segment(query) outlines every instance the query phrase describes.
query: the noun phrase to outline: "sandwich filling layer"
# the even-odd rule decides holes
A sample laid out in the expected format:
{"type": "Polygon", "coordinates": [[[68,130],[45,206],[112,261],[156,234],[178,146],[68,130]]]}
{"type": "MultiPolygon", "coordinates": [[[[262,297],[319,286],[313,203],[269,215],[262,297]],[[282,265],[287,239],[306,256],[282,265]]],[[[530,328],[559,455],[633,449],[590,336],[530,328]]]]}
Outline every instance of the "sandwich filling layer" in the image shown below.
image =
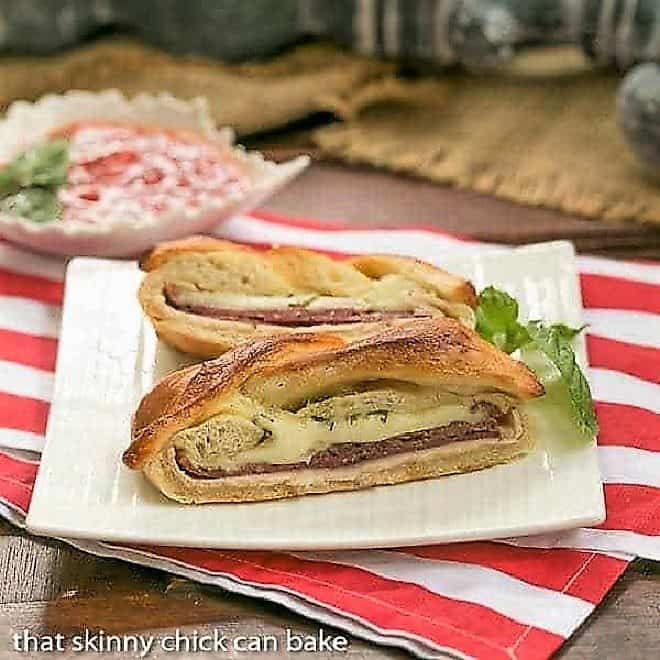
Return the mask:
{"type": "Polygon", "coordinates": [[[456,307],[455,314],[459,317],[465,314],[464,305],[451,305],[443,304],[444,310],[418,306],[404,300],[396,301],[394,307],[378,304],[377,300],[309,294],[284,296],[280,295],[225,294],[190,290],[178,285],[169,283],[164,286],[164,296],[168,305],[180,311],[195,315],[222,320],[239,321],[293,327],[303,327],[384,321],[400,318],[426,318],[451,311],[450,307],[456,307]]]}
{"type": "Polygon", "coordinates": [[[443,427],[421,430],[402,434],[375,442],[347,442],[334,444],[329,448],[312,454],[308,460],[291,463],[251,463],[236,469],[215,469],[193,464],[183,452],[176,452],[178,467],[192,478],[217,478],[255,474],[262,474],[304,469],[330,469],[348,466],[400,454],[431,449],[459,441],[501,438],[496,419],[489,419],[479,423],[453,422],[443,427]]]}
{"type": "Polygon", "coordinates": [[[397,455],[431,449],[458,442],[473,440],[514,440],[521,427],[515,400],[501,394],[466,395],[433,389],[388,384],[363,384],[364,391],[337,392],[322,399],[287,408],[265,406],[242,394],[235,394],[217,414],[197,426],[178,432],[173,439],[178,467],[192,478],[217,478],[305,469],[333,469],[397,455]]]}

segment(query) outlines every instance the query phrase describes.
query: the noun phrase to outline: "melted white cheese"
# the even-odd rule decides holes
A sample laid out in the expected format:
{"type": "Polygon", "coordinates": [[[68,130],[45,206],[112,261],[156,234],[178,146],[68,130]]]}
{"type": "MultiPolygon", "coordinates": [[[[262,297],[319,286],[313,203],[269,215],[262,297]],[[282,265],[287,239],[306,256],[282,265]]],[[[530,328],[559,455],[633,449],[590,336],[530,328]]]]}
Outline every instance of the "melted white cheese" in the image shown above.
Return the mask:
{"type": "Polygon", "coordinates": [[[263,462],[270,463],[290,463],[304,460],[313,454],[338,443],[354,442],[358,443],[373,442],[407,432],[444,426],[454,421],[478,421],[484,414],[473,413],[464,405],[445,405],[416,412],[391,412],[387,415],[374,414],[360,417],[339,419],[327,422],[301,418],[293,414],[285,415],[271,421],[259,421],[259,425],[272,432],[272,436],[258,447],[241,453],[240,458],[241,463],[263,462]]]}
{"type": "Polygon", "coordinates": [[[351,297],[318,295],[314,293],[298,294],[286,296],[278,295],[260,295],[229,293],[222,291],[196,290],[183,284],[178,287],[178,302],[183,305],[198,305],[219,308],[260,309],[284,309],[294,307],[303,307],[311,309],[323,309],[340,307],[357,308],[394,309],[412,309],[431,306],[438,301],[437,297],[414,283],[399,275],[387,275],[380,279],[368,282],[368,286],[355,287],[351,297]]]}
{"type": "MultiPolygon", "coordinates": [[[[310,456],[335,444],[351,442],[360,443],[377,441],[408,432],[445,426],[456,421],[475,422],[485,418],[482,410],[471,411],[473,399],[430,390],[422,393],[381,390],[332,397],[326,400],[308,405],[295,412],[261,405],[248,397],[238,394],[225,401],[222,409],[215,418],[211,418],[195,429],[189,429],[176,435],[175,444],[197,462],[203,457],[204,467],[231,469],[249,463],[293,463],[307,460],[310,456]],[[231,419],[240,419],[249,425],[252,440],[247,448],[237,453],[221,450],[213,440],[213,436],[217,436],[214,426],[226,425],[231,419]],[[200,449],[200,441],[209,445],[206,451],[200,449]],[[194,440],[195,445],[187,451],[186,443],[194,440]]],[[[242,425],[244,435],[249,431],[242,425]]]]}
{"type": "Polygon", "coordinates": [[[277,295],[259,295],[200,290],[190,287],[184,283],[177,285],[177,294],[176,303],[180,306],[200,306],[219,309],[262,310],[278,310],[290,308],[301,308],[316,310],[337,308],[395,310],[414,310],[434,314],[439,313],[448,315],[459,320],[469,327],[474,327],[474,312],[470,307],[462,303],[454,303],[440,299],[435,295],[399,275],[387,275],[379,280],[371,282],[368,288],[355,292],[355,297],[325,296],[313,294],[277,295]]]}
{"type": "Polygon", "coordinates": [[[319,296],[312,294],[281,296],[275,296],[219,293],[202,291],[191,291],[180,288],[177,292],[177,302],[184,306],[202,306],[219,309],[263,310],[295,308],[324,309],[334,307],[360,307],[361,303],[350,298],[319,296]]]}

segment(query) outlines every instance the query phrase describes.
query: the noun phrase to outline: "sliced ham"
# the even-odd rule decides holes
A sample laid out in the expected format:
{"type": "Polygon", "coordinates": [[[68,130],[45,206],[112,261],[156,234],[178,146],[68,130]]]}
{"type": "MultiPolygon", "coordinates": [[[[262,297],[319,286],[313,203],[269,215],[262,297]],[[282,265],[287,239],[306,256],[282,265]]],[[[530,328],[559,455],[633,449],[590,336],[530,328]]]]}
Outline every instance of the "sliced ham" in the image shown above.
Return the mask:
{"type": "Polygon", "coordinates": [[[177,462],[181,470],[194,478],[207,479],[308,469],[333,469],[403,453],[419,451],[438,447],[455,442],[488,438],[495,439],[502,437],[497,419],[492,417],[478,422],[454,422],[442,427],[421,430],[404,433],[378,441],[337,443],[312,455],[308,460],[292,463],[259,463],[247,464],[232,470],[210,469],[195,465],[181,452],[177,451],[177,462]]]}
{"type": "Polygon", "coordinates": [[[342,307],[314,308],[299,306],[276,308],[250,309],[202,304],[190,304],[176,285],[166,285],[164,291],[167,303],[174,308],[187,313],[221,320],[240,321],[272,325],[295,327],[307,327],[321,325],[336,325],[350,323],[376,322],[400,318],[422,318],[430,315],[410,309],[378,309],[342,307]]]}

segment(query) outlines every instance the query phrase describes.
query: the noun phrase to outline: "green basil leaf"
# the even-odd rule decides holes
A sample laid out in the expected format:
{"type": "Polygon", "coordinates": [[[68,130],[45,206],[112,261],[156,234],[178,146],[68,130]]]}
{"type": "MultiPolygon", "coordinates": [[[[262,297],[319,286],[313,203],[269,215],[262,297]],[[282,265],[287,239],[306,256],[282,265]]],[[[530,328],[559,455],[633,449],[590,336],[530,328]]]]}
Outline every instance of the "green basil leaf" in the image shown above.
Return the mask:
{"type": "Polygon", "coordinates": [[[517,301],[508,294],[493,287],[487,287],[480,293],[476,316],[476,329],[479,334],[505,352],[511,353],[517,349],[523,349],[522,356],[535,373],[546,389],[548,396],[554,403],[561,402],[561,407],[570,409],[570,416],[580,433],[592,437],[597,433],[598,428],[588,381],[577,363],[571,341],[585,328],[572,328],[564,324],[548,325],[541,321],[532,321],[523,326],[518,320],[519,308],[517,301]]]}
{"type": "Polygon", "coordinates": [[[572,411],[572,406],[568,390],[563,381],[559,370],[545,353],[536,347],[534,343],[530,343],[521,350],[521,358],[537,376],[545,388],[545,395],[525,403],[525,411],[530,420],[531,427],[538,430],[549,438],[551,437],[563,446],[570,447],[590,441],[592,436],[583,432],[578,426],[572,411]]]}
{"type": "Polygon", "coordinates": [[[480,293],[476,313],[476,330],[483,337],[507,353],[511,353],[529,342],[530,338],[527,329],[518,322],[519,307],[517,301],[506,293],[491,286],[486,288],[480,293]]]}
{"type": "Polygon", "coordinates": [[[0,170],[0,197],[2,197],[17,192],[20,188],[15,170],[14,164],[9,164],[1,169],[0,170]]]}
{"type": "Polygon", "coordinates": [[[14,175],[19,187],[48,186],[59,186],[66,182],[69,163],[69,151],[67,139],[57,139],[33,146],[18,156],[10,163],[9,168],[14,175]]]}
{"type": "Polygon", "coordinates": [[[580,431],[592,437],[598,433],[598,426],[589,385],[587,379],[577,363],[575,353],[571,344],[572,340],[583,328],[575,329],[562,324],[547,326],[538,321],[533,321],[528,324],[527,328],[534,346],[544,353],[558,370],[561,379],[561,383],[567,392],[572,415],[580,431]]]}
{"type": "Polygon", "coordinates": [[[66,182],[69,163],[69,153],[68,142],[62,138],[34,146],[17,156],[0,170],[0,196],[12,195],[22,188],[33,187],[53,187],[62,185],[66,182]]]}
{"type": "Polygon", "coordinates": [[[57,188],[66,182],[69,164],[69,151],[68,142],[62,138],[36,145],[19,155],[0,170],[0,212],[29,219],[38,222],[46,222],[58,219],[62,210],[57,198],[57,188]]]}
{"type": "Polygon", "coordinates": [[[57,197],[57,192],[49,188],[29,187],[24,188],[13,194],[7,196],[0,200],[0,212],[15,216],[26,218],[36,222],[47,222],[55,220],[60,217],[62,209],[57,197]]]}
{"type": "Polygon", "coordinates": [[[586,323],[578,328],[574,328],[561,323],[547,326],[541,321],[537,320],[528,322],[527,329],[531,337],[544,330],[548,330],[552,329],[553,333],[557,334],[559,338],[570,342],[586,328],[586,323]]]}

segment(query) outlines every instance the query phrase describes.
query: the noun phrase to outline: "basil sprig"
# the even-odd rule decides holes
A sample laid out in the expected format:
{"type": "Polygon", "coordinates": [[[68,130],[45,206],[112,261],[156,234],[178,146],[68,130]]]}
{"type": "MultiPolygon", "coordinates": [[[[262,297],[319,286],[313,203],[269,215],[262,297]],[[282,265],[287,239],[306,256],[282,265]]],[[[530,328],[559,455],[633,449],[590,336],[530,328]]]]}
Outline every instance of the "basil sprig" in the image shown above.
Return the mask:
{"type": "Polygon", "coordinates": [[[509,354],[520,348],[526,352],[539,351],[554,367],[554,375],[550,375],[547,370],[539,370],[537,374],[545,387],[559,387],[563,392],[570,408],[571,416],[580,432],[590,437],[597,435],[598,427],[589,386],[585,376],[577,362],[571,341],[585,328],[572,328],[563,324],[547,324],[541,321],[531,321],[523,326],[518,320],[519,307],[517,301],[506,293],[493,287],[488,287],[480,293],[478,306],[476,312],[476,330],[482,337],[509,354]]]}
{"type": "Polygon", "coordinates": [[[57,197],[57,189],[66,182],[69,163],[69,145],[65,139],[58,139],[36,145],[17,156],[0,170],[0,212],[30,219],[36,222],[45,222],[58,219],[61,215],[62,209],[57,197]]]}

